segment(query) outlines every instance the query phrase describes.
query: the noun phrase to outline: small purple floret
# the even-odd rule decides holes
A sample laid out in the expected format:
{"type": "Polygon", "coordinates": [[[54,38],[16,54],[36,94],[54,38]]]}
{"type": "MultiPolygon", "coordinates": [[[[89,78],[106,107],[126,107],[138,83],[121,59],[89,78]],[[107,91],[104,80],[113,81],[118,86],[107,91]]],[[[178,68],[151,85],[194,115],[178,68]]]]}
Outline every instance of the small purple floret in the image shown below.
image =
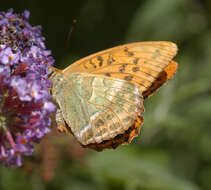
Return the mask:
{"type": "Polygon", "coordinates": [[[30,15],[30,11],[25,11],[20,15],[13,13],[12,8],[6,12],[0,12],[0,162],[5,163],[6,167],[11,165],[20,166],[22,165],[22,156],[27,155],[31,155],[34,149],[33,147],[33,143],[39,143],[42,138],[50,131],[49,127],[51,124],[50,114],[55,111],[56,107],[51,101],[51,97],[48,90],[51,86],[51,83],[48,79],[48,70],[50,65],[53,65],[54,59],[50,56],[51,52],[45,49],[44,39],[41,35],[41,26],[32,27],[28,21],[30,15]]]}

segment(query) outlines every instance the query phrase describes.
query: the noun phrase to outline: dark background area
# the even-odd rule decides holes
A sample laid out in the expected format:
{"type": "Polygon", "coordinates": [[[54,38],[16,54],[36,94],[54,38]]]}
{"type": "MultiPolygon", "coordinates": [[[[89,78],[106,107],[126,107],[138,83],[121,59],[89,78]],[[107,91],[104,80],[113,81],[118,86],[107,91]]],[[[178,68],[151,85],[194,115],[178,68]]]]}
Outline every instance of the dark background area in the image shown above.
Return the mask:
{"type": "Polygon", "coordinates": [[[5,11],[10,8],[14,8],[15,12],[20,13],[27,8],[31,13],[30,21],[31,25],[41,25],[43,29],[43,34],[46,38],[46,48],[52,50],[52,54],[56,61],[55,65],[60,68],[64,68],[75,60],[104,49],[129,42],[138,41],[168,40],[177,43],[179,47],[178,55],[175,60],[179,63],[179,69],[173,80],[166,85],[145,102],[146,111],[144,124],[140,136],[133,141],[131,145],[119,147],[115,150],[107,150],[100,153],[83,149],[69,136],[58,135],[54,132],[43,140],[42,144],[37,147],[33,156],[25,158],[23,167],[17,169],[0,166],[0,190],[28,189],[39,190],[69,190],[94,189],[111,190],[115,189],[126,190],[211,190],[211,184],[211,60],[211,0],[179,0],[175,1],[165,0],[141,0],[126,1],[114,0],[52,1],[48,0],[16,1],[10,1],[1,1],[1,11],[5,11]],[[68,46],[66,45],[69,31],[74,18],[78,20],[68,46]]]}

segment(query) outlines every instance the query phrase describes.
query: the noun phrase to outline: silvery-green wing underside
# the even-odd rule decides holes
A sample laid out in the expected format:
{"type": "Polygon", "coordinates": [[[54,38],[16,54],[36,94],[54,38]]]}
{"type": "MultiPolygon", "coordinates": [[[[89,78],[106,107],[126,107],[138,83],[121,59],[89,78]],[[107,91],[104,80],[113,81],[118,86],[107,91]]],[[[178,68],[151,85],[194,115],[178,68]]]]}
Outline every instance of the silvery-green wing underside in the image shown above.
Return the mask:
{"type": "Polygon", "coordinates": [[[104,76],[85,73],[73,73],[68,76],[63,76],[60,83],[57,80],[57,85],[53,85],[53,95],[61,109],[64,119],[79,142],[84,145],[95,143],[100,143],[105,140],[109,140],[120,134],[124,133],[128,129],[136,122],[137,118],[143,111],[143,100],[138,87],[130,82],[119,79],[111,78],[104,76]]]}

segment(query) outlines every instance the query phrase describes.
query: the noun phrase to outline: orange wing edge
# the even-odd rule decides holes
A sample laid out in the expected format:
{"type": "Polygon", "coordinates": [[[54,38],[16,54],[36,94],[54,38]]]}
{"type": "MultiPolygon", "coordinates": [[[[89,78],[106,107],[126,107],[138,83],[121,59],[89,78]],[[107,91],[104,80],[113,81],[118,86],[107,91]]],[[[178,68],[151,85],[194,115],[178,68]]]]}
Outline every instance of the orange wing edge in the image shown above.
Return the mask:
{"type": "Polygon", "coordinates": [[[174,76],[176,72],[178,67],[178,63],[176,61],[172,60],[164,70],[164,71],[161,72],[158,77],[147,90],[144,91],[143,94],[144,99],[148,98],[150,96],[159,88],[165,83],[169,80],[174,76]]]}

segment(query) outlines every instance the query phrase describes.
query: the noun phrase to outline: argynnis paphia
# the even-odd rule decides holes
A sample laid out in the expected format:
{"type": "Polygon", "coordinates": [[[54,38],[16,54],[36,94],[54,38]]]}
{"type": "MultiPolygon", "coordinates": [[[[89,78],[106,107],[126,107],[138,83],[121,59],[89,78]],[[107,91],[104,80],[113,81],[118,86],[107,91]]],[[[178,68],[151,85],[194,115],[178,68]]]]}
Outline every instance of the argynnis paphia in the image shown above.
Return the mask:
{"type": "Polygon", "coordinates": [[[80,60],[71,65],[62,71],[55,69],[50,78],[53,80],[52,95],[58,105],[56,119],[59,131],[71,132],[82,146],[92,148],[100,151],[106,148],[115,148],[121,144],[128,144],[139,133],[141,124],[143,123],[143,113],[144,111],[143,100],[150,95],[172,77],[176,72],[177,68],[177,64],[173,59],[177,52],[177,47],[175,43],[162,41],[160,42],[140,42],[128,44],[116,47],[91,55],[80,60]]]}

